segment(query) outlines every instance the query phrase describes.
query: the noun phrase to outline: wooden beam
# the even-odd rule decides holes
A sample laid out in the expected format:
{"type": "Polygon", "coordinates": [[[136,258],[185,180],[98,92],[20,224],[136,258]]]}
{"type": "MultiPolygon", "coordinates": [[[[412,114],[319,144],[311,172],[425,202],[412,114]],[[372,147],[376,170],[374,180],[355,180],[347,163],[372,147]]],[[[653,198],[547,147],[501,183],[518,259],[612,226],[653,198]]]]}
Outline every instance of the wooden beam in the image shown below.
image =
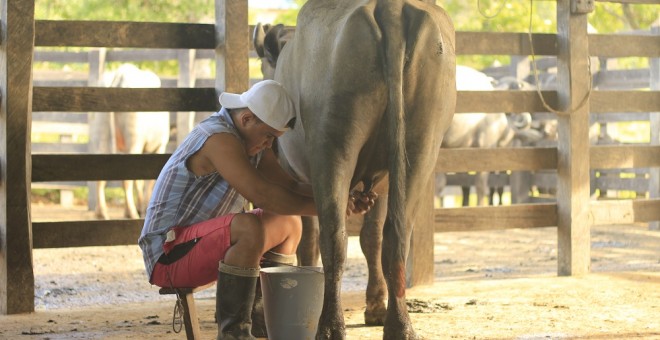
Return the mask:
{"type": "Polygon", "coordinates": [[[558,221],[557,210],[557,204],[520,204],[507,206],[489,207],[471,207],[435,209],[435,232],[472,231],[499,230],[517,228],[534,228],[556,226],[558,221]]]}
{"type": "MultiPolygon", "coordinates": [[[[216,111],[219,107],[215,91],[210,88],[144,88],[138,89],[91,87],[51,87],[39,86],[34,88],[33,110],[40,111],[85,112],[90,111],[106,112],[113,111],[216,111]]],[[[516,112],[547,112],[536,91],[458,91],[456,113],[482,112],[487,113],[516,112]]],[[[660,111],[660,91],[594,91],[590,98],[593,112],[639,112],[660,111]]],[[[544,98],[551,107],[558,107],[556,91],[542,91],[544,98]]]]}
{"type": "MultiPolygon", "coordinates": [[[[490,207],[468,207],[435,209],[435,232],[462,232],[511,229],[516,228],[529,228],[552,227],[557,226],[559,219],[557,209],[557,204],[549,203],[541,204],[521,204],[508,206],[490,207]]],[[[616,224],[635,223],[655,221],[660,219],[660,200],[654,200],[590,201],[589,218],[592,224],[616,224]]]]}
{"type": "Polygon", "coordinates": [[[35,25],[35,46],[109,47],[125,48],[129,47],[150,48],[200,49],[211,49],[215,48],[213,43],[215,39],[215,25],[209,24],[134,22],[104,21],[66,21],[36,20],[35,25]]]}
{"type": "Polygon", "coordinates": [[[76,155],[45,154],[41,155],[32,155],[32,182],[70,181],[122,180],[129,179],[155,179],[169,158],[170,154],[143,154],[139,155],[113,154],[93,154],[76,155]],[[100,168],[99,164],[104,164],[100,168]]]}
{"type": "Polygon", "coordinates": [[[589,55],[594,56],[612,58],[629,57],[633,56],[646,57],[660,57],[660,36],[654,35],[650,35],[612,34],[608,35],[604,34],[594,34],[589,36],[589,55]]]}
{"type": "Polygon", "coordinates": [[[557,0],[558,52],[558,97],[561,110],[566,112],[558,115],[558,177],[557,198],[558,220],[558,275],[580,275],[588,273],[590,269],[590,230],[589,211],[590,189],[589,154],[589,102],[584,100],[590,90],[590,75],[588,65],[589,61],[587,27],[587,14],[571,14],[571,0],[557,0]]]}
{"type": "MultiPolygon", "coordinates": [[[[529,43],[528,33],[494,32],[456,32],[456,51],[457,55],[531,55],[531,49],[529,43]]],[[[535,33],[532,40],[534,45],[534,51],[536,55],[551,55],[553,56],[557,54],[557,38],[555,34],[535,33]]]]}
{"type": "Polygon", "coordinates": [[[467,148],[458,148],[454,149],[441,149],[437,160],[435,172],[458,172],[481,171],[530,170],[553,169],[557,169],[557,148],[497,148],[489,149],[467,148]]]}
{"type": "Polygon", "coordinates": [[[114,111],[121,112],[144,111],[216,111],[219,106],[214,88],[120,88],[86,87],[77,88],[69,87],[34,87],[33,111],[91,112],[109,112],[114,111]]]}
{"type": "Polygon", "coordinates": [[[48,248],[95,246],[135,245],[140,235],[144,220],[140,219],[134,220],[106,220],[46,222],[33,222],[33,238],[34,242],[33,246],[35,249],[48,248]]]}
{"type": "Polygon", "coordinates": [[[247,90],[249,86],[248,54],[249,50],[250,35],[248,23],[248,0],[215,0],[216,16],[216,42],[215,46],[216,54],[216,91],[219,93],[225,91],[235,93],[241,93],[247,90]]]}
{"type": "MultiPolygon", "coordinates": [[[[155,155],[90,154],[76,155],[50,154],[33,154],[32,159],[33,166],[32,181],[37,182],[63,181],[140,179],[155,179],[169,157],[169,154],[155,155]],[[95,167],[96,164],[105,164],[102,168],[95,167]]],[[[500,148],[492,149],[458,148],[456,149],[441,149],[435,171],[440,172],[499,171],[511,170],[516,171],[557,169],[557,148],[500,148]]],[[[627,146],[598,146],[589,148],[590,168],[595,169],[655,167],[660,166],[660,146],[637,146],[629,145],[627,146]]]]}
{"type": "Polygon", "coordinates": [[[590,101],[591,111],[595,113],[604,112],[647,112],[660,111],[660,91],[593,91],[590,97],[590,101]]]}
{"type": "MultiPolygon", "coordinates": [[[[544,112],[548,111],[544,106],[536,91],[458,91],[456,113],[462,113],[481,112],[486,113],[544,112]]],[[[660,111],[660,91],[634,91],[611,90],[607,91],[593,91],[589,98],[592,113],[620,112],[647,112],[660,111]]],[[[555,108],[559,107],[556,91],[541,91],[543,97],[550,107],[555,108]]]]}
{"type": "Polygon", "coordinates": [[[613,225],[620,224],[643,223],[660,220],[660,199],[653,200],[623,200],[601,201],[592,201],[590,207],[590,215],[591,223],[595,225],[613,225]]]}
{"type": "Polygon", "coordinates": [[[34,29],[34,1],[12,0],[0,0],[0,231],[0,314],[14,314],[34,311],[34,283],[32,253],[32,239],[30,213],[30,144],[31,102],[32,94],[31,90],[34,29]]]}
{"type": "Polygon", "coordinates": [[[660,167],[660,145],[627,145],[625,146],[596,146],[590,148],[590,167],[593,169],[632,168],[660,167]]]}
{"type": "MultiPolygon", "coordinates": [[[[505,112],[509,113],[522,112],[545,112],[547,111],[536,91],[458,91],[457,96],[456,113],[471,113],[475,112],[492,113],[500,113],[505,112]]],[[[541,91],[546,102],[553,107],[557,107],[557,98],[556,91],[541,91]]]]}

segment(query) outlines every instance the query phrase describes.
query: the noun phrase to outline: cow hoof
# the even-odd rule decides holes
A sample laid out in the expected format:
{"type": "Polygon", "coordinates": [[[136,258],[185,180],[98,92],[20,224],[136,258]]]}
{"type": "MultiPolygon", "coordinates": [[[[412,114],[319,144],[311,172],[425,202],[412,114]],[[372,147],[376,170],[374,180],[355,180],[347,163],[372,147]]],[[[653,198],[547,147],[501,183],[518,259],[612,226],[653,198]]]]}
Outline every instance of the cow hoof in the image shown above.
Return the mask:
{"type": "Polygon", "coordinates": [[[384,304],[380,304],[374,307],[368,306],[364,313],[365,323],[366,325],[375,326],[384,326],[385,319],[387,312],[386,308],[384,304]]]}
{"type": "Polygon", "coordinates": [[[323,313],[319,322],[315,339],[318,340],[342,340],[346,339],[345,328],[343,317],[330,319],[330,322],[324,322],[323,313]]]}
{"type": "Polygon", "coordinates": [[[136,212],[125,212],[124,215],[125,218],[130,219],[139,219],[140,217],[138,213],[136,212]]]}
{"type": "Polygon", "coordinates": [[[97,211],[96,213],[95,211],[95,216],[97,219],[108,220],[109,220],[109,216],[108,216],[107,212],[101,212],[97,211]]]}
{"type": "Polygon", "coordinates": [[[398,327],[402,327],[402,329],[395,327],[397,326],[387,325],[384,328],[383,340],[421,340],[426,338],[418,336],[414,330],[412,329],[411,325],[406,326],[402,325],[398,325],[398,327]]]}

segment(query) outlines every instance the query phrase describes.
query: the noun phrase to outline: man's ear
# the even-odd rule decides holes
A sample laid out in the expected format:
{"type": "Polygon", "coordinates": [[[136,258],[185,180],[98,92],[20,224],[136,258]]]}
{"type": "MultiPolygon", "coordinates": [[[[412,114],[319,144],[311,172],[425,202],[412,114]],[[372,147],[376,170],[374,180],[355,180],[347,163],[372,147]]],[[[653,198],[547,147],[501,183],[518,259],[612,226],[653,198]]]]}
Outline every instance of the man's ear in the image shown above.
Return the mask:
{"type": "Polygon", "coordinates": [[[256,119],[256,117],[249,109],[245,108],[239,114],[239,120],[242,126],[245,127],[256,119]]]}

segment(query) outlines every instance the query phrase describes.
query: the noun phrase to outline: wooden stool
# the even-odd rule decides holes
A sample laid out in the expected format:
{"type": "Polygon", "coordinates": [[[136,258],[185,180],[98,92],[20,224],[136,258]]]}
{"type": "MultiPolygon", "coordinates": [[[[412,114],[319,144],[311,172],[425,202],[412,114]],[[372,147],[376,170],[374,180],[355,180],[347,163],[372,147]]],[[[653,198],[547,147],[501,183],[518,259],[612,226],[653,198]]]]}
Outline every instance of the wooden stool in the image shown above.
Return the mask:
{"type": "Polygon", "coordinates": [[[206,289],[214,285],[215,281],[203,286],[191,288],[160,288],[159,294],[164,295],[178,295],[181,299],[183,311],[183,319],[186,335],[189,340],[201,339],[199,323],[193,293],[206,289]]]}

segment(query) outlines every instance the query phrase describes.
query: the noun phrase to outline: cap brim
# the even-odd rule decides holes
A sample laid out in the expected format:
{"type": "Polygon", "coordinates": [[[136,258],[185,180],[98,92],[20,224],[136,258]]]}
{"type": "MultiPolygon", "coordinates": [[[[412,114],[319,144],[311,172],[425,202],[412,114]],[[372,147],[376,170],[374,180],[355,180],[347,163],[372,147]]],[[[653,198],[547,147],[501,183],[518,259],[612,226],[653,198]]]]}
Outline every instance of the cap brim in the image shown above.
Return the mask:
{"type": "Polygon", "coordinates": [[[247,107],[247,104],[242,101],[239,94],[236,94],[224,92],[219,97],[219,101],[220,103],[223,108],[231,109],[238,108],[247,107]]]}

